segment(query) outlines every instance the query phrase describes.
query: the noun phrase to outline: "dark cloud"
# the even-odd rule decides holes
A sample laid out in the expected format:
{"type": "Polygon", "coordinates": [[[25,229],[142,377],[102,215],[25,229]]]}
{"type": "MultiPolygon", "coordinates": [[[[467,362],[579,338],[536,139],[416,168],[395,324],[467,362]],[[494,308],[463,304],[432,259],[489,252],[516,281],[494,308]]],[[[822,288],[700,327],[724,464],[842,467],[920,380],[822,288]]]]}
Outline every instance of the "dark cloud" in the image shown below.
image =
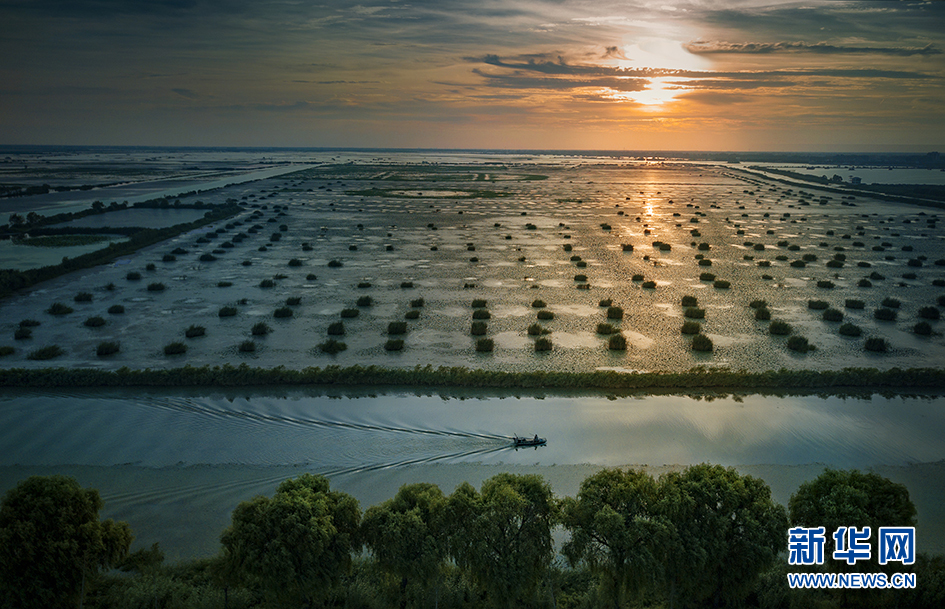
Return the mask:
{"type": "Polygon", "coordinates": [[[930,44],[920,47],[845,46],[819,42],[812,44],[798,41],[794,42],[783,42],[765,43],[749,42],[737,43],[717,41],[704,41],[700,40],[684,44],[683,47],[689,52],[695,54],[768,54],[790,52],[805,52],[832,55],[857,55],[874,54],[896,56],[926,56],[942,54],[941,50],[930,44]]]}
{"type": "Polygon", "coordinates": [[[172,91],[177,94],[185,98],[193,100],[198,98],[200,96],[192,90],[185,88],[173,88],[172,91]]]}
{"type": "Polygon", "coordinates": [[[608,88],[614,90],[628,92],[645,90],[648,84],[647,79],[607,77],[586,79],[580,78],[535,77],[516,72],[509,74],[502,74],[485,72],[477,68],[472,71],[486,79],[487,86],[507,88],[522,89],[567,90],[585,88],[608,88]]]}

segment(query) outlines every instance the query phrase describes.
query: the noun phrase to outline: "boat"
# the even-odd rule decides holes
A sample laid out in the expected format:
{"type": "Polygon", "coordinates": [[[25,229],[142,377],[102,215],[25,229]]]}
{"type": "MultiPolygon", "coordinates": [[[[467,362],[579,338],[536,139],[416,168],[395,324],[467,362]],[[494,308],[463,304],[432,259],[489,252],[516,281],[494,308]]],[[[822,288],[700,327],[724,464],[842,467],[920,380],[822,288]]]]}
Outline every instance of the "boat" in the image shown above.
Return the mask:
{"type": "Polygon", "coordinates": [[[534,447],[546,445],[547,441],[545,438],[539,438],[536,434],[533,438],[519,437],[517,435],[513,437],[514,446],[517,448],[520,447],[534,447]]]}

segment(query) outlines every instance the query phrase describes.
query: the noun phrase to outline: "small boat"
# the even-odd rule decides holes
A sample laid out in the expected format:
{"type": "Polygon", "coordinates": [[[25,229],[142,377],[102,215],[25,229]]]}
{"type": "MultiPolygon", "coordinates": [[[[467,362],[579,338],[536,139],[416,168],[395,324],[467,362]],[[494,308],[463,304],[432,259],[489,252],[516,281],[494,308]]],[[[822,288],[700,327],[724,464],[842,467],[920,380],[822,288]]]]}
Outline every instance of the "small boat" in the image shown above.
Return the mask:
{"type": "Polygon", "coordinates": [[[539,438],[536,434],[533,438],[519,437],[517,435],[513,437],[514,446],[517,448],[520,447],[531,447],[544,446],[548,441],[544,438],[539,438]]]}

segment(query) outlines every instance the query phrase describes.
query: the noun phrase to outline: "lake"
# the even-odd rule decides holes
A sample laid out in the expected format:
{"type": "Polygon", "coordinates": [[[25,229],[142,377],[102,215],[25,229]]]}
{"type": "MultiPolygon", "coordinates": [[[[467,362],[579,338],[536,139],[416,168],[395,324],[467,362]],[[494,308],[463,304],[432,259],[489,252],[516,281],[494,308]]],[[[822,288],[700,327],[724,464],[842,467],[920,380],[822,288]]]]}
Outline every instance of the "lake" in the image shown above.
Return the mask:
{"type": "Polygon", "coordinates": [[[645,465],[654,473],[702,462],[719,463],[765,479],[783,504],[800,483],[818,475],[824,467],[869,469],[907,484],[919,509],[921,550],[943,549],[945,482],[945,398],[938,396],[900,397],[736,396],[632,395],[628,396],[453,393],[415,394],[398,390],[378,393],[282,389],[196,392],[174,391],[7,392],[0,400],[0,491],[31,474],[66,473],[101,491],[107,516],[129,521],[141,546],[159,541],[172,559],[213,554],[233,507],[257,494],[271,494],[281,480],[307,472],[326,474],[334,487],[357,496],[363,508],[391,497],[402,484],[421,481],[437,482],[447,493],[464,480],[476,484],[501,471],[544,474],[558,494],[575,494],[582,479],[604,466],[645,465]],[[547,447],[513,450],[511,434],[547,436],[547,447]]]}

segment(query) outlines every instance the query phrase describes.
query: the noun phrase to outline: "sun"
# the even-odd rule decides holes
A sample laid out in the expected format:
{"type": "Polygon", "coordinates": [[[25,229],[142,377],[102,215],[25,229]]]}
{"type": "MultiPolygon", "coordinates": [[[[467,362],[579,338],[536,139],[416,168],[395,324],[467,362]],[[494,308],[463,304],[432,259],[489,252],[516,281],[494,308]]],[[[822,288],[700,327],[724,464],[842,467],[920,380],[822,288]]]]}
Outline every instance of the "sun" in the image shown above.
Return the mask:
{"type": "Polygon", "coordinates": [[[660,111],[674,101],[676,96],[684,90],[677,86],[679,78],[674,77],[653,77],[648,79],[648,83],[645,89],[638,91],[616,91],[612,89],[607,89],[604,95],[610,99],[632,103],[638,106],[643,111],[660,111]]]}

